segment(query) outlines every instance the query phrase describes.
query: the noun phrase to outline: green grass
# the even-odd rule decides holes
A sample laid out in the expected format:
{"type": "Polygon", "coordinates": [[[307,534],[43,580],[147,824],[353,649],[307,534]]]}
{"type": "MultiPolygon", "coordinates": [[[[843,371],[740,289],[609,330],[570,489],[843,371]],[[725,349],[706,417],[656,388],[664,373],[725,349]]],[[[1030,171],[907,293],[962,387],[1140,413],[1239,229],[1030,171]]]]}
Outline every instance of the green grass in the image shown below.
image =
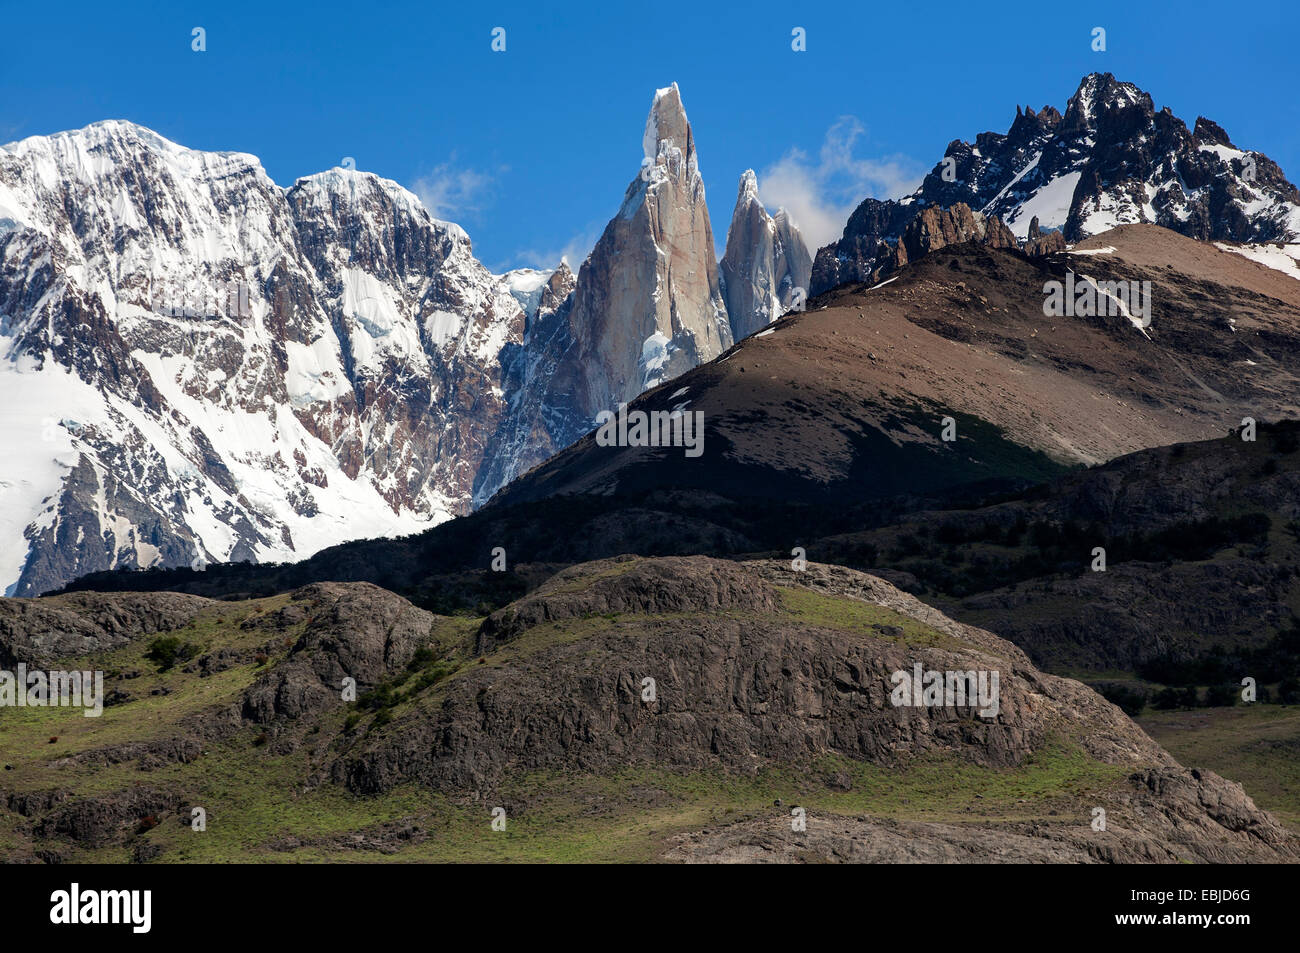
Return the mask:
{"type": "MultiPolygon", "coordinates": [[[[674,834],[767,814],[786,815],[797,804],[812,813],[960,823],[1007,823],[1076,817],[1085,824],[1091,805],[1105,804],[1129,769],[1095,762],[1071,739],[1055,739],[1016,769],[983,768],[938,752],[886,766],[830,756],[802,768],[769,766],[745,776],[717,770],[675,771],[637,764],[608,775],[554,772],[512,776],[481,799],[441,794],[409,783],[374,798],[353,795],[324,775],[329,763],[381,715],[440,705],[447,685],[480,663],[467,652],[479,620],[459,617],[436,620],[429,652],[392,685],[379,712],[363,712],[354,733],[339,735],[357,705],[326,713],[290,754],[256,742],[262,729],[248,726],[206,746],[198,760],[141,770],[139,763],[74,764],[67,757],[124,742],[171,737],[181,722],[234,703],[262,672],[283,660],[305,622],[284,633],[242,624],[286,605],[288,596],[213,607],[172,635],[207,652],[219,647],[271,655],[266,663],[244,662],[206,678],[179,666],[163,672],[146,658],[148,638],[96,659],[96,667],[138,676],[111,680],[134,698],[94,719],[66,709],[14,709],[0,721],[0,760],[13,767],[2,776],[8,791],[71,790],[80,798],[144,785],[180,795],[182,810],[160,818],[161,824],[121,845],[91,850],[70,848],[72,861],[127,862],[142,843],[162,848],[159,860],[172,862],[477,861],[627,861],[656,859],[674,834]],[[413,825],[428,836],[417,843],[402,841],[394,855],[348,848],[351,836],[390,821],[413,825]],[[506,832],[492,831],[490,809],[499,803],[510,809],[506,832]],[[187,816],[194,805],[207,810],[208,831],[191,831],[187,816]],[[847,775],[848,790],[826,784],[832,775],[847,775]]],[[[798,624],[920,646],[962,650],[966,644],[885,607],[797,587],[780,587],[780,616],[798,624]]],[[[699,614],[634,614],[567,619],[532,627],[481,664],[500,667],[544,649],[612,632],[687,623],[699,614]]],[[[0,809],[0,855],[25,849],[24,820],[0,809]]],[[[723,617],[746,620],[757,614],[726,612],[723,617]]]]}
{"type": "Polygon", "coordinates": [[[1269,811],[1290,828],[1300,833],[1300,706],[1252,704],[1232,707],[1147,712],[1135,720],[1147,733],[1186,766],[1206,768],[1239,783],[1259,806],[1269,811]]]}
{"type": "Polygon", "coordinates": [[[150,780],[183,784],[192,802],[208,811],[208,831],[196,833],[176,814],[125,846],[78,853],[76,860],[124,861],[136,843],[148,842],[164,849],[158,860],[169,862],[477,861],[588,862],[643,861],[657,859],[672,835],[768,813],[787,817],[791,806],[803,806],[810,814],[882,817],[952,823],[1077,819],[1084,824],[1091,804],[1110,804],[1110,793],[1127,769],[1099,764],[1068,742],[1049,743],[1031,762],[1011,770],[955,763],[937,753],[892,767],[825,757],[809,770],[768,769],[751,776],[712,771],[680,772],[634,765],[607,776],[543,771],[514,778],[480,801],[457,800],[408,784],[379,797],[355,797],[330,784],[303,791],[300,779],[313,758],[305,749],[283,757],[255,751],[243,739],[222,746],[196,764],[170,766],[150,780]],[[394,854],[350,849],[334,840],[397,819],[410,823],[429,835],[422,842],[405,844],[394,854]],[[505,832],[492,831],[490,811],[496,804],[510,805],[505,832]],[[822,779],[840,771],[851,779],[848,791],[829,789],[822,779]],[[290,850],[273,850],[272,843],[289,837],[305,843],[290,850]]]}
{"type": "Polygon", "coordinates": [[[955,650],[969,650],[972,646],[891,609],[854,599],[796,587],[777,587],[782,612],[795,622],[865,635],[872,638],[898,642],[912,646],[933,647],[955,650]],[[889,634],[884,630],[886,626],[901,630],[901,634],[889,634]]]}

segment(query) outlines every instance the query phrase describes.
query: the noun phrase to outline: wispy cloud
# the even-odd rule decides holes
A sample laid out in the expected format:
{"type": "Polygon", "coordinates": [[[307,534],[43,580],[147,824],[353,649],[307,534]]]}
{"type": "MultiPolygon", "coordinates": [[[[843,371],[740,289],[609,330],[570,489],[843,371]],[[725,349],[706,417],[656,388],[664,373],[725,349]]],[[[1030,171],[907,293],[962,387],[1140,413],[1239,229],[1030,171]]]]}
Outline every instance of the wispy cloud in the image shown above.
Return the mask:
{"type": "Polygon", "coordinates": [[[759,174],[760,199],[770,208],[783,206],[800,229],[812,251],[839,238],[850,214],[864,197],[897,198],[915,189],[921,182],[925,169],[919,162],[901,155],[872,158],[854,157],[854,144],[865,132],[865,126],[854,116],[843,116],[829,128],[816,159],[796,147],[759,174]]]}
{"type": "Polygon", "coordinates": [[[503,266],[498,266],[492,270],[503,271],[520,267],[529,267],[544,270],[556,268],[561,260],[566,261],[572,271],[577,272],[603,231],[604,223],[594,222],[588,224],[561,246],[542,249],[532,248],[516,252],[510,261],[503,266]]]}
{"type": "Polygon", "coordinates": [[[507,170],[503,169],[487,172],[457,166],[454,153],[449,159],[415,181],[411,188],[431,215],[438,219],[458,222],[475,217],[491,199],[497,174],[507,170]]]}

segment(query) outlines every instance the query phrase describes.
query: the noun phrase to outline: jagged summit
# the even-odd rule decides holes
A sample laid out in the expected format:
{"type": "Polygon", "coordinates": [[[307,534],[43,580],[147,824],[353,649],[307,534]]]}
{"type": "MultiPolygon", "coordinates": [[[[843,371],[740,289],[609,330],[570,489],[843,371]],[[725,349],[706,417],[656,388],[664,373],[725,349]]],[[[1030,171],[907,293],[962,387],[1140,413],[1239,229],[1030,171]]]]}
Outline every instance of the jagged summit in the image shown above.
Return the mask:
{"type": "Polygon", "coordinates": [[[500,446],[514,448],[496,455],[507,464],[480,474],[474,496],[480,503],[511,479],[591,430],[596,415],[723,353],[734,342],[723,297],[703,181],[698,170],[693,136],[676,84],[655,92],[642,140],[647,160],[629,184],[620,211],[609,223],[576,276],[571,298],[529,332],[534,348],[515,364],[521,414],[496,436],[500,446]]]}
{"type": "Polygon", "coordinates": [[[688,155],[694,152],[689,122],[683,106],[678,85],[674,82],[670,86],[656,90],[646,122],[643,138],[643,149],[647,157],[654,158],[665,148],[678,148],[688,155]]]}
{"type": "Polygon", "coordinates": [[[1300,241],[1300,194],[1268,157],[1234,147],[1222,127],[1199,118],[1193,132],[1167,108],[1156,110],[1150,94],[1105,72],[1084,76],[1062,115],[1048,105],[1038,112],[1019,109],[1007,133],[983,132],[971,143],[955,139],[917,190],[897,202],[866,199],[852,214],[839,241],[819,251],[813,270],[812,289],[814,295],[844,282],[866,280],[892,252],[907,226],[923,207],[965,204],[978,213],[1002,219],[1020,242],[1028,241],[1031,222],[1036,218],[1043,231],[1061,231],[1065,241],[1074,242],[1124,224],[1153,223],[1197,239],[1249,242],[1300,241]]]}

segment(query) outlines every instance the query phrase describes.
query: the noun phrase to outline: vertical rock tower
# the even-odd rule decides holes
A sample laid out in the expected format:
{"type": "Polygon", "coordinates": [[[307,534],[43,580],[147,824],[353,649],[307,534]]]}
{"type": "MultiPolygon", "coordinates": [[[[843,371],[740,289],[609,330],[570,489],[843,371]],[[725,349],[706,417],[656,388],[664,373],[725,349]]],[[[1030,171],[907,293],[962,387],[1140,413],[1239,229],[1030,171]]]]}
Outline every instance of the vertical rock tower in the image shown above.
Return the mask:
{"type": "Polygon", "coordinates": [[[757,178],[751,169],[741,175],[736,203],[728,233],[726,251],[720,266],[726,304],[734,337],[738,340],[754,333],[776,319],[791,306],[797,288],[808,289],[813,259],[798,230],[782,207],[773,218],[759,200],[757,178]]]}
{"type": "Polygon", "coordinates": [[[734,342],[722,294],[711,226],[693,138],[677,85],[657,90],[644,130],[642,169],[627,188],[619,213],[611,220],[579,273],[570,319],[588,418],[722,353],[734,342]]]}

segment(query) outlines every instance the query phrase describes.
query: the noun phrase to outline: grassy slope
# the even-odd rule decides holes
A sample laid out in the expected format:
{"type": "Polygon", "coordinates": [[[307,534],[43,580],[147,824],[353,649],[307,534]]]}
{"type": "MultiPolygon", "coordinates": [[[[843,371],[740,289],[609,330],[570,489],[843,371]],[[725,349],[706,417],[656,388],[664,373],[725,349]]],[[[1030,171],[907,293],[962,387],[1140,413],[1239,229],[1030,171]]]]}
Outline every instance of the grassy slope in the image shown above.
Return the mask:
{"type": "Polygon", "coordinates": [[[1273,813],[1282,822],[1300,833],[1300,706],[1256,705],[1232,707],[1148,712],[1136,720],[1146,732],[1185,765],[1207,768],[1240,783],[1259,806],[1273,813]]]}
{"type": "MultiPolygon", "coordinates": [[[[902,770],[829,757],[805,773],[773,768],[745,778],[717,771],[679,772],[635,765],[612,775],[533,774],[511,778],[495,796],[511,810],[506,832],[491,830],[489,803],[454,799],[409,785],[379,797],[356,797],[329,783],[306,790],[301,782],[328,754],[319,738],[334,738],[350,713],[341,710],[322,716],[321,729],[290,755],[279,755],[258,744],[259,729],[249,727],[220,743],[210,744],[195,762],[142,771],[135,762],[106,765],[60,763],[69,755],[124,741],[163,737],[179,718],[235,700],[264,667],[244,664],[205,679],[176,669],[161,673],[144,658],[145,639],[98,661],[106,669],[141,673],[124,683],[134,698],[93,720],[63,709],[28,709],[0,723],[0,760],[12,767],[4,776],[6,790],[21,792],[65,787],[82,796],[140,785],[186,792],[186,802],[206,808],[208,831],[190,831],[187,812],[166,816],[127,845],[74,852],[74,860],[126,861],[141,842],[163,848],[159,860],[175,862],[258,862],[475,860],[602,861],[654,859],[671,835],[765,812],[787,813],[796,804],[812,812],[954,822],[1042,819],[1088,813],[1081,804],[1102,804],[1127,770],[1092,762],[1070,738],[1057,739],[1026,765],[1012,770],[985,769],[935,757],[918,759],[902,770]],[[354,848],[351,835],[394,821],[421,833],[395,842],[390,853],[354,848]]],[[[823,626],[923,645],[947,645],[951,638],[884,608],[799,589],[783,589],[783,612],[792,623],[823,626]],[[879,625],[897,626],[903,635],[881,635],[879,625]]],[[[247,616],[279,607],[286,597],[219,606],[175,634],[206,649],[256,638],[238,627],[247,616]]],[[[575,619],[536,627],[488,658],[486,664],[501,665],[561,641],[589,638],[635,617],[575,619]]],[[[19,851],[25,841],[16,816],[0,809],[0,853],[19,851]]],[[[440,618],[434,638],[442,647],[463,640],[476,620],[440,618]]],[[[394,709],[438,704],[445,682],[414,691],[415,679],[394,709]]],[[[376,715],[362,712],[356,731],[367,731],[376,715]]]]}

